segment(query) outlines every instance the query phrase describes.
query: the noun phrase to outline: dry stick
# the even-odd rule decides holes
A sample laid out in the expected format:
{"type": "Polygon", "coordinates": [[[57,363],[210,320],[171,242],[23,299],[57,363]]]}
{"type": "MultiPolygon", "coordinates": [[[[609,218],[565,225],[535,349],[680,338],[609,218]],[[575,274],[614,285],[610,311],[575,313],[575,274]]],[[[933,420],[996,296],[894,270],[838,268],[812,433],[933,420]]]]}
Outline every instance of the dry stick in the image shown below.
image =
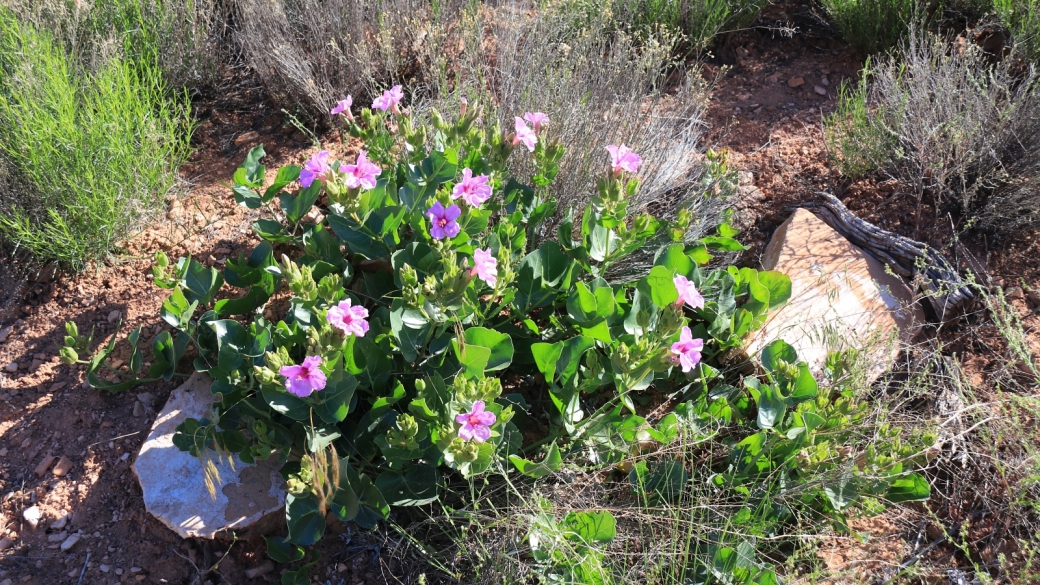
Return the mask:
{"type": "Polygon", "coordinates": [[[803,205],[808,209],[812,210],[826,223],[879,261],[889,265],[893,271],[903,277],[914,278],[921,275],[924,279],[923,287],[927,293],[927,299],[940,319],[966,301],[974,297],[974,293],[963,281],[954,267],[939,253],[926,244],[886,231],[857,217],[848,210],[841,201],[829,193],[817,192],[819,200],[803,205]]]}
{"type": "Polygon", "coordinates": [[[83,580],[84,574],[90,559],[91,553],[87,552],[86,558],[83,566],[80,573],[77,585],[81,585],[83,580]]]}

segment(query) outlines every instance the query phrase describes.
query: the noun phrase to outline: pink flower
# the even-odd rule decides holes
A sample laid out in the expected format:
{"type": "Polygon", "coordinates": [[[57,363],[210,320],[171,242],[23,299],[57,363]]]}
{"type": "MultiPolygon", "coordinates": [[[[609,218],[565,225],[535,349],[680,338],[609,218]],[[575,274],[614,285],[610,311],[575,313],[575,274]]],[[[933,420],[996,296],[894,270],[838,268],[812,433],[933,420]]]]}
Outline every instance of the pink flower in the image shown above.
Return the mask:
{"type": "Polygon", "coordinates": [[[705,302],[703,297],[694,284],[685,277],[681,275],[677,275],[672,279],[679,294],[679,298],[676,304],[680,305],[687,304],[692,308],[704,308],[705,302]]]}
{"type": "Polygon", "coordinates": [[[532,124],[535,132],[539,132],[542,126],[550,122],[549,116],[541,112],[526,112],[524,115],[524,119],[532,124]]]}
{"type": "Polygon", "coordinates": [[[461,211],[458,206],[453,204],[446,208],[438,201],[430,208],[426,214],[431,223],[430,234],[433,239],[438,240],[446,238],[453,238],[460,233],[460,227],[456,220],[461,215],[461,211]]]}
{"type": "Polygon", "coordinates": [[[452,200],[461,197],[469,205],[473,207],[477,207],[489,199],[492,193],[492,187],[488,184],[489,180],[489,176],[483,175],[473,176],[471,169],[465,168],[463,171],[463,179],[454,186],[451,196],[452,200]]]}
{"type": "Polygon", "coordinates": [[[479,249],[474,250],[474,266],[470,271],[470,277],[476,276],[494,288],[497,282],[497,261],[489,249],[485,250],[479,249]]]}
{"type": "Polygon", "coordinates": [[[377,98],[373,101],[372,108],[384,111],[389,110],[393,110],[396,114],[398,111],[398,105],[403,98],[402,85],[394,85],[391,89],[384,91],[382,95],[377,98]]]}
{"type": "Polygon", "coordinates": [[[616,177],[622,171],[626,171],[634,173],[638,172],[638,170],[642,163],[642,158],[633,152],[622,143],[620,146],[612,145],[606,147],[611,156],[612,160],[611,164],[613,173],[616,177]]]}
{"type": "Polygon", "coordinates": [[[367,309],[360,305],[352,306],[349,298],[340,302],[335,306],[329,308],[327,314],[327,320],[333,327],[340,330],[347,335],[353,335],[357,337],[364,337],[369,329],[369,324],[366,320],[369,314],[367,309]]]}
{"type": "Polygon", "coordinates": [[[515,146],[522,141],[529,151],[533,152],[537,141],[536,133],[529,127],[528,127],[520,117],[515,117],[515,134],[512,143],[515,146]]]}
{"type": "Polygon", "coordinates": [[[328,159],[331,153],[323,150],[311,156],[309,160],[306,162],[301,170],[299,178],[301,185],[305,188],[310,187],[315,179],[320,180],[324,180],[324,176],[328,169],[328,159]]]}
{"type": "Polygon", "coordinates": [[[457,416],[455,420],[462,425],[458,431],[458,436],[465,441],[473,440],[480,444],[490,438],[490,426],[496,422],[497,418],[495,414],[491,412],[485,411],[485,403],[482,401],[476,401],[473,405],[472,410],[468,413],[464,413],[457,416]]]}
{"type": "Polygon", "coordinates": [[[352,115],[350,111],[350,107],[352,106],[352,98],[349,94],[345,99],[339,101],[334,108],[330,110],[331,115],[337,115],[345,112],[348,119],[352,119],[352,115]]]}
{"type": "Polygon", "coordinates": [[[352,165],[344,164],[340,166],[339,172],[345,174],[345,183],[348,188],[352,189],[361,188],[367,190],[375,188],[377,183],[377,178],[381,173],[381,169],[376,165],[368,160],[366,151],[361,150],[357,156],[356,163],[352,165]]]}
{"type": "Polygon", "coordinates": [[[318,369],[323,359],[319,356],[307,356],[301,365],[282,366],[278,373],[285,377],[285,388],[289,393],[299,397],[305,397],[316,391],[324,389],[327,380],[325,373],[318,369]]]}
{"type": "Polygon", "coordinates": [[[704,343],[702,339],[693,339],[690,328],[684,326],[680,334],[679,341],[671,345],[672,360],[680,365],[684,373],[691,371],[700,361],[704,343]]]}

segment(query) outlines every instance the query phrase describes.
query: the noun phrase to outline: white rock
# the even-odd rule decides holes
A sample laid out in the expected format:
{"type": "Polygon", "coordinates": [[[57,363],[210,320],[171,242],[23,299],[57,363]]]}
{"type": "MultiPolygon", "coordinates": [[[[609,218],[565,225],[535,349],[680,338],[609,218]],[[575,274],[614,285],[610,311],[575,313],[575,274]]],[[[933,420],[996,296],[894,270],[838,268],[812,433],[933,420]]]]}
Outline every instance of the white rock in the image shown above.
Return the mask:
{"type": "Polygon", "coordinates": [[[23,513],[23,517],[30,526],[34,529],[37,527],[41,518],[41,513],[40,509],[36,505],[26,509],[23,513]]]}
{"type": "Polygon", "coordinates": [[[68,536],[67,532],[63,531],[62,532],[48,535],[48,541],[54,543],[58,542],[62,542],[66,540],[68,536]]]}
{"type": "Polygon", "coordinates": [[[912,301],[912,292],[902,280],[885,271],[885,267],[843,237],[808,210],[799,209],[777,229],[762,256],[762,269],[779,271],[789,276],[792,282],[792,297],[787,304],[769,315],[764,326],[750,336],[747,345],[747,355],[755,356],[773,340],[782,339],[794,347],[800,360],[807,362],[814,375],[821,374],[830,351],[856,348],[864,352],[870,382],[889,369],[899,350],[900,342],[909,342],[919,331],[924,321],[923,311],[912,301]]]}
{"type": "Polygon", "coordinates": [[[243,529],[284,506],[285,487],[275,462],[268,461],[255,465],[248,465],[236,459],[233,466],[227,459],[212,451],[206,454],[217,468],[219,481],[215,481],[215,498],[206,488],[206,473],[198,458],[174,446],[172,440],[176,427],[187,418],[205,418],[211,416],[213,397],[210,391],[211,379],[204,374],[196,373],[170,395],[168,402],[157,416],[150,432],[132,466],[141,486],[146,509],[183,538],[196,537],[211,539],[225,529],[243,529]]]}
{"type": "Polygon", "coordinates": [[[13,373],[18,371],[20,365],[16,362],[9,362],[5,367],[6,371],[13,373]]]}
{"type": "Polygon", "coordinates": [[[117,310],[112,310],[107,317],[108,322],[113,324],[121,318],[121,313],[117,310]]]}
{"type": "Polygon", "coordinates": [[[60,550],[64,552],[68,550],[76,544],[80,540],[81,536],[78,532],[68,536],[60,546],[60,550]]]}
{"type": "Polygon", "coordinates": [[[65,513],[59,518],[54,522],[50,524],[50,527],[55,530],[60,530],[65,527],[67,523],[69,518],[69,514],[65,513]]]}
{"type": "Polygon", "coordinates": [[[112,568],[108,565],[106,564],[102,564],[99,566],[99,570],[104,573],[108,573],[111,569],[112,568]]]}

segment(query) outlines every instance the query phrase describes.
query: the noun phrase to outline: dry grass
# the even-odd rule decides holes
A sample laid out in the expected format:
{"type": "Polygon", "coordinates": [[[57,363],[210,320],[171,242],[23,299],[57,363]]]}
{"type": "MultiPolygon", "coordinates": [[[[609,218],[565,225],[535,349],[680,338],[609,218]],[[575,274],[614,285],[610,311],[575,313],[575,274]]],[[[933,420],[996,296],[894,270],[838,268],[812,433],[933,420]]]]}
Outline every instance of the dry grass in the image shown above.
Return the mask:
{"type": "Polygon", "coordinates": [[[940,204],[949,203],[959,210],[968,224],[1001,231],[1040,224],[1040,199],[1037,195],[1040,178],[1040,78],[1033,69],[1019,70],[1011,58],[994,63],[980,48],[970,44],[961,51],[936,38],[912,31],[901,56],[886,58],[871,66],[868,76],[855,88],[844,89],[840,109],[827,120],[829,145],[840,171],[852,177],[867,171],[875,171],[900,181],[920,204],[927,195],[940,204]]]}

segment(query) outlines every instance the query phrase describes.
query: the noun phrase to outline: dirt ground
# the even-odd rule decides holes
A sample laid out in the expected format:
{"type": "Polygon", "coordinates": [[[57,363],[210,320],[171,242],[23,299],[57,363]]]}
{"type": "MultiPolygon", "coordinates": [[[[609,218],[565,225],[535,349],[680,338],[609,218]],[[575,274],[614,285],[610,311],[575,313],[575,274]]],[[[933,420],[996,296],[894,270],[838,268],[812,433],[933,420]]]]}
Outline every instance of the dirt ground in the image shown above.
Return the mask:
{"type": "MultiPolygon", "coordinates": [[[[125,250],[106,265],[92,267],[75,278],[37,272],[18,293],[5,281],[6,300],[0,313],[0,348],[0,575],[0,585],[31,584],[235,583],[277,580],[278,566],[268,571],[262,541],[214,542],[181,539],[148,514],[130,466],[158,410],[177,383],[158,384],[125,394],[104,393],[84,386],[82,369],[65,366],[56,358],[65,320],[75,320],[81,331],[105,340],[122,318],[125,331],[144,325],[143,346],[166,327],[157,316],[164,295],[150,280],[151,255],[163,249],[173,258],[186,254],[214,266],[258,243],[250,228],[251,213],[235,205],[230,190],[223,186],[250,147],[265,143],[268,168],[305,159],[314,146],[270,107],[216,101],[197,107],[200,125],[195,137],[196,154],[182,170],[185,186],[171,201],[167,215],[128,243],[125,250]],[[36,530],[26,523],[21,512],[34,503],[43,515],[36,530]],[[79,532],[82,540],[66,552],[58,549],[63,538],[79,532]]],[[[730,161],[745,172],[740,198],[735,204],[743,241],[753,247],[740,261],[751,266],[790,206],[812,199],[815,190],[828,190],[843,197],[850,210],[886,229],[913,237],[914,207],[892,185],[870,181],[840,185],[831,170],[822,138],[822,116],[834,110],[841,82],[856,79],[863,60],[818,24],[807,3],[793,1],[768,6],[752,28],[729,36],[703,66],[707,76],[720,76],[709,110],[712,144],[730,151],[730,161]],[[793,36],[786,36],[779,25],[795,27],[793,36]]],[[[919,527],[895,514],[854,526],[874,536],[866,545],[835,537],[827,540],[820,555],[826,568],[855,582],[871,582],[891,572],[910,552],[919,527]]],[[[385,536],[360,534],[340,524],[319,548],[323,557],[313,577],[323,583],[393,583],[400,570],[384,554],[385,536]]],[[[997,242],[965,240],[955,254],[970,253],[991,283],[1040,289],[1040,255],[1036,238],[997,242]]],[[[952,335],[981,385],[998,358],[986,341],[968,337],[966,330],[952,335]]],[[[929,207],[927,225],[941,226],[917,237],[940,245],[952,233],[929,207]]],[[[1028,330],[1040,325],[1025,293],[1012,299],[1028,330]]],[[[955,557],[947,556],[936,572],[956,565],[955,557]]]]}

